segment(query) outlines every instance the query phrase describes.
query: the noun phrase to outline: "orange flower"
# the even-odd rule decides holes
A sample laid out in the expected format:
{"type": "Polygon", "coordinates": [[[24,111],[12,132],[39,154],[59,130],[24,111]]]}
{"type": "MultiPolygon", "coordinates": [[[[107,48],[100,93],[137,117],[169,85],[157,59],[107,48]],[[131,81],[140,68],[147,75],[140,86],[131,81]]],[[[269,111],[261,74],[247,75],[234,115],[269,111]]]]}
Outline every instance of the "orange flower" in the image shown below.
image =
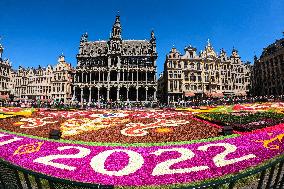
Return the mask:
{"type": "Polygon", "coordinates": [[[171,128],[157,128],[155,131],[155,132],[160,133],[166,133],[173,132],[173,129],[171,128]]]}
{"type": "Polygon", "coordinates": [[[17,150],[15,151],[13,155],[20,154],[20,155],[22,154],[26,154],[30,153],[37,152],[39,151],[41,147],[44,142],[34,142],[36,143],[27,144],[19,146],[17,150]]]}

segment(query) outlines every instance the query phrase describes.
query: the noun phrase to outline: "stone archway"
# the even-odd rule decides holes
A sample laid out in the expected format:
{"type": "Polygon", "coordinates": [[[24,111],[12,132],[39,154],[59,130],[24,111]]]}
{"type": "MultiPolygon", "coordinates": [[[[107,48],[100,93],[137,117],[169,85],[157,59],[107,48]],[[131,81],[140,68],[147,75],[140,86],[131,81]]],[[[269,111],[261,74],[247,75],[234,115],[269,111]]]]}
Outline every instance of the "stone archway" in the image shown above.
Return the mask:
{"type": "Polygon", "coordinates": [[[117,81],[117,71],[113,70],[110,72],[110,81],[117,81]]]}
{"type": "Polygon", "coordinates": [[[112,86],[110,89],[109,95],[109,99],[113,102],[117,100],[117,87],[112,86]]]}
{"type": "Polygon", "coordinates": [[[156,89],[153,87],[149,87],[148,90],[147,94],[148,98],[147,96],[148,100],[149,101],[154,101],[155,99],[155,93],[156,89]]]}
{"type": "Polygon", "coordinates": [[[98,88],[96,87],[91,87],[91,101],[94,102],[98,101],[98,88]]]}
{"type": "Polygon", "coordinates": [[[99,101],[102,102],[106,102],[107,100],[107,88],[105,87],[101,87],[99,93],[99,101]]]}
{"type": "Polygon", "coordinates": [[[146,99],[146,91],[145,87],[139,87],[138,90],[138,101],[145,101],[146,99]]]}
{"type": "Polygon", "coordinates": [[[75,100],[79,102],[81,102],[81,88],[80,87],[76,87],[75,90],[75,100]]]}
{"type": "Polygon", "coordinates": [[[120,88],[119,97],[121,101],[127,101],[127,92],[128,92],[126,87],[124,86],[120,88]]]}
{"type": "Polygon", "coordinates": [[[133,86],[132,85],[129,89],[128,93],[129,99],[129,101],[136,101],[136,88],[133,86]]]}
{"type": "Polygon", "coordinates": [[[89,97],[90,91],[88,87],[84,87],[83,90],[83,102],[89,102],[89,97]]]}

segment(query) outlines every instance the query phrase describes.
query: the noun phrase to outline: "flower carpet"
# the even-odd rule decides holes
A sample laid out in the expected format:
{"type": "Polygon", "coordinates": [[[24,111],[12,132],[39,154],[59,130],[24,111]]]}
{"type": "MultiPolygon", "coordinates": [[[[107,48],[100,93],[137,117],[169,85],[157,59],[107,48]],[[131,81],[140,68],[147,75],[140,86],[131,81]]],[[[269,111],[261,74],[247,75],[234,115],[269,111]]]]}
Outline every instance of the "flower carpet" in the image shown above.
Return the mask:
{"type": "Polygon", "coordinates": [[[208,122],[194,118],[190,112],[169,111],[157,110],[135,110],[128,111],[123,110],[113,111],[106,110],[80,111],[39,111],[35,112],[30,116],[17,116],[11,117],[10,113],[4,116],[10,116],[5,119],[0,119],[0,128],[10,131],[48,138],[49,132],[53,129],[60,130],[62,133],[62,138],[70,140],[94,142],[145,143],[184,141],[216,137],[221,130],[220,127],[208,122]]]}
{"type": "MultiPolygon", "coordinates": [[[[232,107],[215,107],[206,109],[217,111],[222,109],[233,116],[256,116],[249,119],[255,122],[270,118],[278,121],[270,122],[266,125],[244,132],[227,136],[219,136],[223,125],[217,123],[223,121],[220,117],[207,116],[213,112],[204,112],[205,108],[195,112],[191,110],[169,111],[153,109],[143,110],[86,110],[54,111],[42,109],[15,109],[11,108],[0,110],[0,158],[17,166],[54,177],[81,182],[109,185],[141,187],[189,185],[227,177],[261,165],[282,155],[284,150],[284,122],[282,122],[282,113],[281,106],[277,106],[272,110],[266,106],[253,104],[252,107],[264,106],[253,110],[237,110],[232,107]],[[62,131],[62,140],[54,140],[46,139],[53,128],[62,131]],[[211,117],[207,120],[199,119],[197,115],[205,117],[211,117]]],[[[242,121],[244,125],[251,122],[242,121]]]]}
{"type": "Polygon", "coordinates": [[[246,112],[242,112],[240,113],[206,113],[197,115],[197,117],[210,121],[212,121],[218,124],[223,125],[230,125],[235,129],[233,130],[246,132],[271,126],[274,125],[284,122],[284,115],[283,113],[271,112],[258,112],[250,113],[246,112]]]}

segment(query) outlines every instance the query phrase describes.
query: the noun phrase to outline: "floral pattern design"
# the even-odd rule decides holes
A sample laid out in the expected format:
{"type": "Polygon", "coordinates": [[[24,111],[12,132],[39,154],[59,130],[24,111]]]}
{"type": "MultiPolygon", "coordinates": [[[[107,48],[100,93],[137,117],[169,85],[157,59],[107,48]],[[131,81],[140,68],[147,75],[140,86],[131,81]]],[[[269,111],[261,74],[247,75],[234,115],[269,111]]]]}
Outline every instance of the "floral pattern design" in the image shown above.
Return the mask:
{"type": "Polygon", "coordinates": [[[163,146],[150,146],[146,147],[140,146],[127,147],[118,145],[114,146],[103,145],[94,145],[90,146],[85,144],[60,143],[60,141],[48,141],[37,139],[14,135],[15,134],[0,133],[0,148],[1,152],[0,157],[5,160],[27,169],[39,172],[56,177],[83,182],[123,186],[140,186],[190,183],[224,176],[230,174],[237,173],[248,168],[259,165],[270,159],[282,154],[284,150],[284,146],[283,142],[275,139],[283,136],[284,134],[280,129],[269,133],[263,132],[219,140],[214,140],[210,142],[199,142],[191,144],[166,144],[163,146]],[[277,145],[280,148],[274,149],[266,148],[261,141],[268,141],[273,140],[273,145],[277,145]],[[39,144],[44,142],[39,151],[35,153],[29,153],[34,147],[28,147],[32,144],[39,144]],[[17,155],[13,155],[18,149],[17,155]],[[26,150],[18,150],[23,148],[26,150]]]}
{"type": "Polygon", "coordinates": [[[261,104],[226,106],[210,108],[204,107],[198,110],[186,109],[175,111],[154,110],[148,111],[141,110],[121,111],[114,112],[105,110],[97,111],[55,111],[35,110],[26,112],[33,112],[39,117],[26,117],[30,114],[18,113],[26,111],[21,109],[1,109],[3,119],[16,115],[26,116],[18,118],[13,126],[25,129],[43,129],[50,124],[59,124],[64,136],[71,136],[113,127],[124,124],[126,126],[119,131],[123,136],[136,137],[148,136],[150,132],[165,133],[171,133],[176,128],[189,123],[193,120],[197,120],[207,125],[211,120],[216,122],[210,126],[218,128],[223,128],[214,118],[204,121],[194,117],[197,113],[199,118],[204,118],[204,112],[219,112],[226,111],[234,116],[245,117],[254,112],[250,122],[241,123],[244,127],[266,125],[265,129],[261,126],[249,132],[235,132],[239,134],[231,137],[215,138],[192,142],[184,142],[143,144],[95,143],[64,142],[32,138],[11,133],[0,131],[0,158],[11,163],[33,171],[40,172],[50,176],[82,182],[121,186],[153,186],[202,182],[210,179],[214,179],[238,173],[252,167],[258,166],[283,154],[284,150],[284,123],[282,123],[283,103],[265,103],[261,104]],[[274,112],[266,115],[280,116],[262,119],[254,118],[258,112],[274,112]],[[5,114],[7,110],[11,114],[5,114]]]}

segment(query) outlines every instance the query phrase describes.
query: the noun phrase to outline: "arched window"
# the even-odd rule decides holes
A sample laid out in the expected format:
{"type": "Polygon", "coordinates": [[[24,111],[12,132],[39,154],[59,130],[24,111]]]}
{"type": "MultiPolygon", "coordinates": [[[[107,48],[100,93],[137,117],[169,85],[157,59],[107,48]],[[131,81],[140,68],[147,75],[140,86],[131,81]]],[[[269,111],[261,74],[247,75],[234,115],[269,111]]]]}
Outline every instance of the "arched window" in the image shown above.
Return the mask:
{"type": "Polygon", "coordinates": [[[200,70],[201,68],[201,66],[199,62],[197,64],[197,70],[200,70]]]}
{"type": "Polygon", "coordinates": [[[169,68],[172,68],[172,61],[170,61],[169,64],[169,68]]]}
{"type": "Polygon", "coordinates": [[[205,64],[205,69],[207,72],[208,68],[208,64],[205,64]]]}
{"type": "Polygon", "coordinates": [[[190,77],[190,80],[193,82],[197,81],[196,80],[196,76],[192,73],[190,77]]]}
{"type": "Polygon", "coordinates": [[[188,64],[187,62],[184,62],[184,68],[187,68],[188,64]]]}

